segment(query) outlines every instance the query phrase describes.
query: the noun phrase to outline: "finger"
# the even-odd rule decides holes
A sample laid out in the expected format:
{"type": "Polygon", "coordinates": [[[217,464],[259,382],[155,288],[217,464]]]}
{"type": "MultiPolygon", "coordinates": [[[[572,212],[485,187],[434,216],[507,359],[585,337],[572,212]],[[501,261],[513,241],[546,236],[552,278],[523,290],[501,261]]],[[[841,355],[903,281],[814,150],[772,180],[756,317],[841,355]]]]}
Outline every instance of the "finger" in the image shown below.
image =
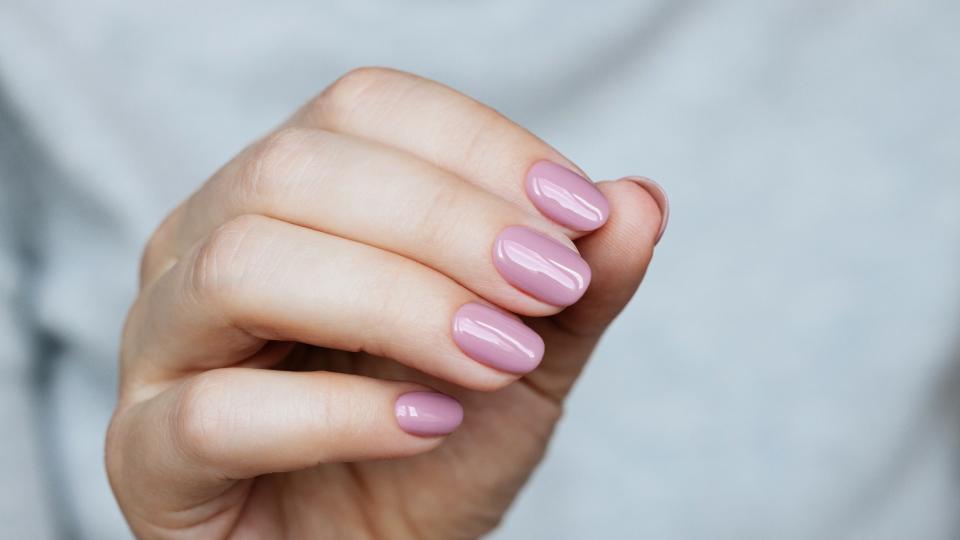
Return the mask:
{"type": "MultiPolygon", "coordinates": [[[[212,498],[222,494],[233,482],[266,474],[299,470],[326,463],[401,457],[422,453],[437,447],[462,421],[463,409],[455,399],[412,383],[385,381],[359,376],[325,372],[290,372],[236,368],[212,370],[190,378],[147,401],[122,409],[114,420],[108,445],[108,464],[115,489],[135,489],[133,493],[122,493],[131,506],[167,510],[190,508],[212,498]]],[[[194,513],[185,518],[198,522],[206,521],[194,513]]]]}
{"type": "Polygon", "coordinates": [[[559,266],[582,269],[578,277],[584,277],[586,264],[576,255],[574,245],[555,224],[537,216],[533,216],[474,185],[399,150],[328,131],[288,127],[257,144],[222,169],[161,227],[172,231],[158,233],[165,240],[151,247],[168,255],[147,257],[157,265],[154,274],[167,268],[159,263],[180,256],[220,224],[243,214],[261,214],[398,253],[440,271],[481,296],[509,310],[533,316],[551,315],[580,298],[588,282],[528,269],[524,265],[490,256],[505,241],[504,230],[521,226],[548,235],[547,239],[526,235],[525,247],[541,253],[545,250],[564,254],[572,263],[559,266]]]}
{"type": "Polygon", "coordinates": [[[538,370],[527,375],[526,379],[544,393],[558,399],[562,398],[569,390],[607,326],[630,301],[643,278],[651,259],[656,242],[660,237],[667,213],[665,194],[654,184],[630,179],[612,181],[597,184],[612,203],[611,217],[605,227],[577,241],[578,247],[594,272],[594,284],[581,301],[554,317],[528,320],[528,324],[545,339],[547,354],[538,370]]]}
{"type": "Polygon", "coordinates": [[[408,73],[382,68],[361,68],[342,77],[295,115],[288,123],[322,128],[354,135],[405,150],[439,167],[452,172],[517,205],[533,215],[544,215],[567,229],[572,238],[603,226],[609,212],[608,202],[579,168],[546,143],[494,110],[446,86],[408,73]]]}
{"type": "Polygon", "coordinates": [[[290,341],[347,351],[360,351],[392,359],[458,385],[486,391],[502,387],[537,365],[543,352],[540,338],[515,318],[478,302],[475,295],[444,275],[394,253],[262,216],[243,216],[222,226],[140,295],[128,318],[122,360],[124,380],[140,383],[128,386],[153,394],[186,372],[236,365],[257,354],[268,341],[290,341]],[[483,349],[484,342],[497,350],[483,349]]]}

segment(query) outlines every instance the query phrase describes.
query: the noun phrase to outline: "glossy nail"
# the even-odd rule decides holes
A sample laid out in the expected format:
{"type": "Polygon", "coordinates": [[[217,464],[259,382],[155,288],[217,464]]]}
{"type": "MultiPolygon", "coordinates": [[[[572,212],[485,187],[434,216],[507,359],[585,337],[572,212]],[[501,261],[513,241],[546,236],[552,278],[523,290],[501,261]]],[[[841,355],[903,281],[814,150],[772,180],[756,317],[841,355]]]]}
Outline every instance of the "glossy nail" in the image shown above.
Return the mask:
{"type": "Polygon", "coordinates": [[[626,178],[636,183],[645,189],[657,203],[661,213],[661,222],[660,227],[655,239],[655,244],[659,242],[665,232],[669,219],[670,209],[669,200],[665,191],[657,182],[645,177],[628,177],[626,178]]]}
{"type": "Polygon", "coordinates": [[[408,393],[400,396],[396,401],[395,412],[399,426],[408,433],[421,436],[437,436],[449,434],[461,424],[463,419],[463,409],[459,402],[449,396],[435,392],[420,391],[408,393]]]}
{"type": "Polygon", "coordinates": [[[523,374],[534,370],[542,359],[544,351],[544,343],[538,334],[517,319],[485,305],[477,303],[469,303],[462,306],[453,316],[453,339],[460,349],[471,358],[494,368],[511,373],[523,374]]]}
{"type": "Polygon", "coordinates": [[[523,226],[513,226],[505,229],[497,236],[493,248],[494,265],[507,282],[544,302],[559,306],[567,306],[576,302],[585,292],[590,282],[591,272],[587,263],[574,251],[545,235],[523,226]]]}
{"type": "Polygon", "coordinates": [[[609,203],[593,183],[565,167],[549,161],[542,160],[535,163],[528,171],[525,182],[526,193],[532,202],[545,216],[562,225],[576,231],[591,231],[603,226],[609,215],[609,203]]]}

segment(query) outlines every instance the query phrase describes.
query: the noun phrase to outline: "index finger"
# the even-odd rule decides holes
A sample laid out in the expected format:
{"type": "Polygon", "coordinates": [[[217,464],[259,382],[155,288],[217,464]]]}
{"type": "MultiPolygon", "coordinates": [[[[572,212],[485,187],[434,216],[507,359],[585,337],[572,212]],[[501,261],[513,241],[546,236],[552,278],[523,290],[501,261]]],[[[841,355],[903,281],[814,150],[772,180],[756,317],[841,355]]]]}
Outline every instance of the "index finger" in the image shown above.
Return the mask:
{"type": "Polygon", "coordinates": [[[444,85],[409,73],[383,68],[362,68],[350,72],[335,82],[291,118],[288,124],[324,129],[356,136],[401,149],[476,184],[535,215],[543,215],[565,228],[568,236],[574,238],[603,226],[609,214],[609,205],[606,199],[578,167],[545,142],[493,109],[444,85]]]}

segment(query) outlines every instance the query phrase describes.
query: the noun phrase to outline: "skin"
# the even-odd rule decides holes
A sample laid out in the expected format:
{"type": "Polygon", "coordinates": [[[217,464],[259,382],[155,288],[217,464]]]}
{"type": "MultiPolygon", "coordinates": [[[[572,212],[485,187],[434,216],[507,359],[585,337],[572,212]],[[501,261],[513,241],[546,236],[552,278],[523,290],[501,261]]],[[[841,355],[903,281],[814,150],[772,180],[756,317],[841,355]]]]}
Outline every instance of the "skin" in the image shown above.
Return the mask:
{"type": "Polygon", "coordinates": [[[566,229],[542,216],[523,193],[524,173],[542,158],[579,170],[550,146],[491,109],[433,81],[388,69],[367,68],[349,72],[271,133],[239,154],[170,214],[150,240],[143,257],[140,293],[131,310],[123,333],[118,404],[107,436],[106,463],[113,490],[134,533],[141,538],[172,539],[275,538],[475,538],[493,529],[544,454],[567,395],[604,330],[633,295],[649,263],[662,217],[655,200],[639,185],[627,179],[597,184],[612,206],[605,226],[587,235],[566,229]],[[564,309],[544,303],[508,285],[491,264],[489,251],[496,233],[509,225],[526,225],[556,238],[580,253],[594,271],[591,286],[578,303],[564,309]],[[468,301],[483,301],[518,315],[546,341],[546,355],[538,369],[523,376],[501,372],[470,359],[451,342],[449,326],[454,311],[468,301]],[[433,389],[455,397],[464,406],[464,423],[449,436],[421,437],[401,431],[392,410],[397,397],[409,391],[433,389]]]}

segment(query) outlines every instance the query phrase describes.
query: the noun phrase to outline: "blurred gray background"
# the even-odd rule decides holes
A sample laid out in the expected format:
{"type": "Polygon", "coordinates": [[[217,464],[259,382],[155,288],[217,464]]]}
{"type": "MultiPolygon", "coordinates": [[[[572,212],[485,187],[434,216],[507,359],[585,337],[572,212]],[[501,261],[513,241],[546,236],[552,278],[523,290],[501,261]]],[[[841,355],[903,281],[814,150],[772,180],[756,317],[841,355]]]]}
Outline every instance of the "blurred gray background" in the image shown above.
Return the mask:
{"type": "Polygon", "coordinates": [[[236,152],[350,67],[384,64],[435,78],[492,105],[554,145],[598,180],[639,173],[661,181],[671,196],[673,216],[642,290],[609,333],[572,398],[550,454],[494,537],[519,538],[910,538],[958,538],[960,385],[960,3],[949,1],[623,1],[617,2],[381,0],[132,3],[119,0],[0,0],[0,430],[0,538],[128,538],[101,466],[102,437],[112,407],[118,332],[133,295],[140,247],[162,216],[236,152]]]}

